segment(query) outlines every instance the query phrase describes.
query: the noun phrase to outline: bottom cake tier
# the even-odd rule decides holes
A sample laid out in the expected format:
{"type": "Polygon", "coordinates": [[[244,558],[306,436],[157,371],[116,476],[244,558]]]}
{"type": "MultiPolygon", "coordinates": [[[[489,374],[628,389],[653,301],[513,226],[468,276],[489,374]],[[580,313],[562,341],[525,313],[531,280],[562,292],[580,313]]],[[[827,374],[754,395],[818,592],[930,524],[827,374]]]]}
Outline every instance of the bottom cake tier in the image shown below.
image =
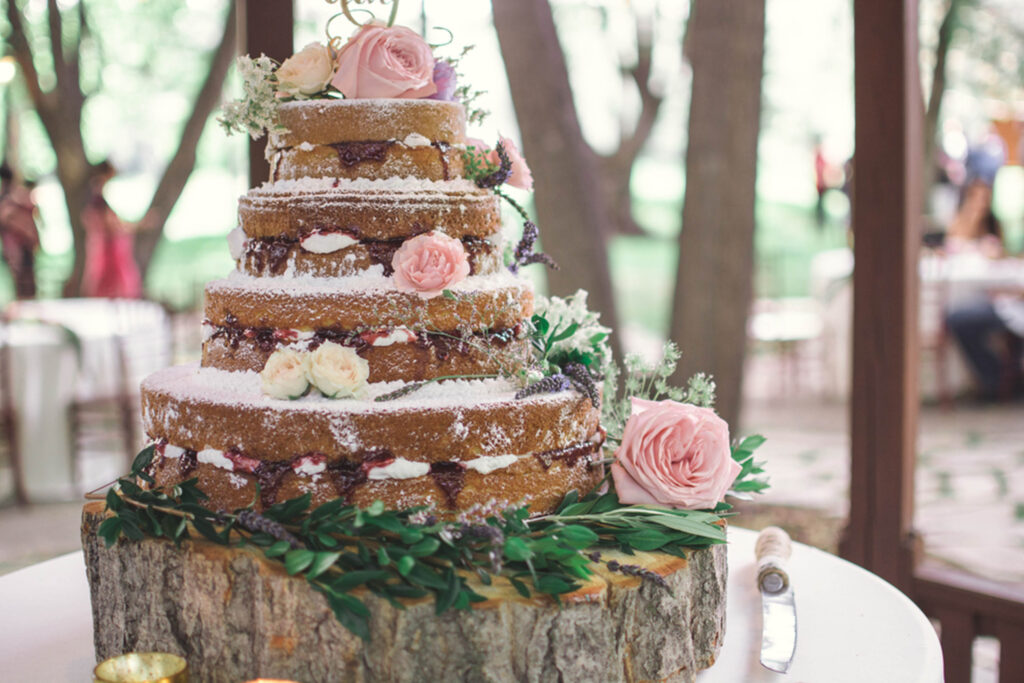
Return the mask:
{"type": "Polygon", "coordinates": [[[366,398],[334,400],[311,396],[291,401],[274,399],[261,394],[259,376],[253,372],[231,372],[192,365],[166,369],[148,378],[141,387],[145,430],[157,447],[150,471],[158,486],[169,486],[197,476],[211,508],[230,509],[247,505],[256,497],[260,508],[310,492],[315,505],[338,497],[363,506],[380,499],[392,510],[427,505],[443,515],[529,504],[532,515],[552,512],[569,490],[588,491],[600,481],[603,435],[598,412],[589,399],[572,390],[516,400],[516,384],[502,379],[460,380],[431,383],[409,394],[386,401],[375,400],[404,387],[400,382],[370,384],[366,398]]]}

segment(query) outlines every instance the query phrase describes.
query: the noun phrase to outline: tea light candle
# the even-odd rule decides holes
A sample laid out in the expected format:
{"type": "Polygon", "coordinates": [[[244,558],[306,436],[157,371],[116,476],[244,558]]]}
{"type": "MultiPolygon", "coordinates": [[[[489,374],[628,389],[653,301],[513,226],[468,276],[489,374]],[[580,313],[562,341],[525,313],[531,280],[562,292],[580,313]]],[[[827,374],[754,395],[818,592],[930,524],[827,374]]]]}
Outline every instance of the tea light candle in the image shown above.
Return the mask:
{"type": "Polygon", "coordinates": [[[94,683],[188,683],[188,668],[186,660],[177,654],[155,653],[129,653],[108,659],[96,666],[94,670],[94,683]]]}

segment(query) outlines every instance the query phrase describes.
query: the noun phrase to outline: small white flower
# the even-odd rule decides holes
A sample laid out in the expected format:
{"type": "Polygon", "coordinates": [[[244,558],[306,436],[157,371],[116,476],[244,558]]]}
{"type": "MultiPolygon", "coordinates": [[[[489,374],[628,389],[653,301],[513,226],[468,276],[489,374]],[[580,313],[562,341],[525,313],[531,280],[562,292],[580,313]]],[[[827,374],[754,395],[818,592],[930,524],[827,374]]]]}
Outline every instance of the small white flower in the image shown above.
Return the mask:
{"type": "Polygon", "coordinates": [[[264,368],[260,373],[262,390],[266,395],[280,399],[296,399],[307,393],[309,389],[308,369],[309,365],[309,356],[287,348],[280,348],[269,357],[264,368]]]}
{"type": "Polygon", "coordinates": [[[324,90],[334,74],[334,62],[331,58],[329,48],[318,43],[311,43],[299,52],[285,60],[277,70],[276,75],[278,79],[278,93],[294,97],[301,95],[313,95],[324,90]]]}
{"type": "Polygon", "coordinates": [[[308,368],[308,379],[323,395],[332,398],[360,398],[366,395],[366,386],[369,373],[369,363],[358,355],[354,349],[332,342],[324,342],[310,356],[308,368]]]}

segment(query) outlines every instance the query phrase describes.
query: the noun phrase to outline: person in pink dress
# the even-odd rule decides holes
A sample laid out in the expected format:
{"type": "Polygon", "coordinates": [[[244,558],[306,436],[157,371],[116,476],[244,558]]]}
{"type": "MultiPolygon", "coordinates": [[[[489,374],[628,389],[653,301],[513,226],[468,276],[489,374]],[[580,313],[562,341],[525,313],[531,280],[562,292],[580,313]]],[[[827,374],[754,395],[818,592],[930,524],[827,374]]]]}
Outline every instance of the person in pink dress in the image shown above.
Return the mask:
{"type": "Polygon", "coordinates": [[[134,234],[131,226],[120,219],[103,197],[103,188],[116,172],[110,161],[104,161],[94,166],[89,198],[82,213],[82,220],[86,234],[86,257],[83,284],[83,293],[90,297],[121,298],[139,298],[142,292],[141,277],[134,256],[134,234]]]}

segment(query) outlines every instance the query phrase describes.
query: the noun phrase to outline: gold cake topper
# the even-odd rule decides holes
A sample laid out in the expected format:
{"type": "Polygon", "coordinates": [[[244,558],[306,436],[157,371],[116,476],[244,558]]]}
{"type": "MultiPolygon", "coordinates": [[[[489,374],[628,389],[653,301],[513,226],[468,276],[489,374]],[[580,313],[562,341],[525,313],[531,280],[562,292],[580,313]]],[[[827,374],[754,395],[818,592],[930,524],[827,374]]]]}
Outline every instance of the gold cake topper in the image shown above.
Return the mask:
{"type": "Polygon", "coordinates": [[[396,18],[399,0],[325,0],[330,4],[339,3],[342,11],[332,19],[338,16],[343,16],[359,28],[367,23],[378,19],[371,8],[365,7],[350,7],[350,5],[367,6],[378,4],[383,8],[391,5],[389,18],[385,24],[389,27],[393,25],[396,18]],[[358,21],[353,15],[355,13],[363,13],[368,14],[370,18],[365,22],[358,21]]]}

